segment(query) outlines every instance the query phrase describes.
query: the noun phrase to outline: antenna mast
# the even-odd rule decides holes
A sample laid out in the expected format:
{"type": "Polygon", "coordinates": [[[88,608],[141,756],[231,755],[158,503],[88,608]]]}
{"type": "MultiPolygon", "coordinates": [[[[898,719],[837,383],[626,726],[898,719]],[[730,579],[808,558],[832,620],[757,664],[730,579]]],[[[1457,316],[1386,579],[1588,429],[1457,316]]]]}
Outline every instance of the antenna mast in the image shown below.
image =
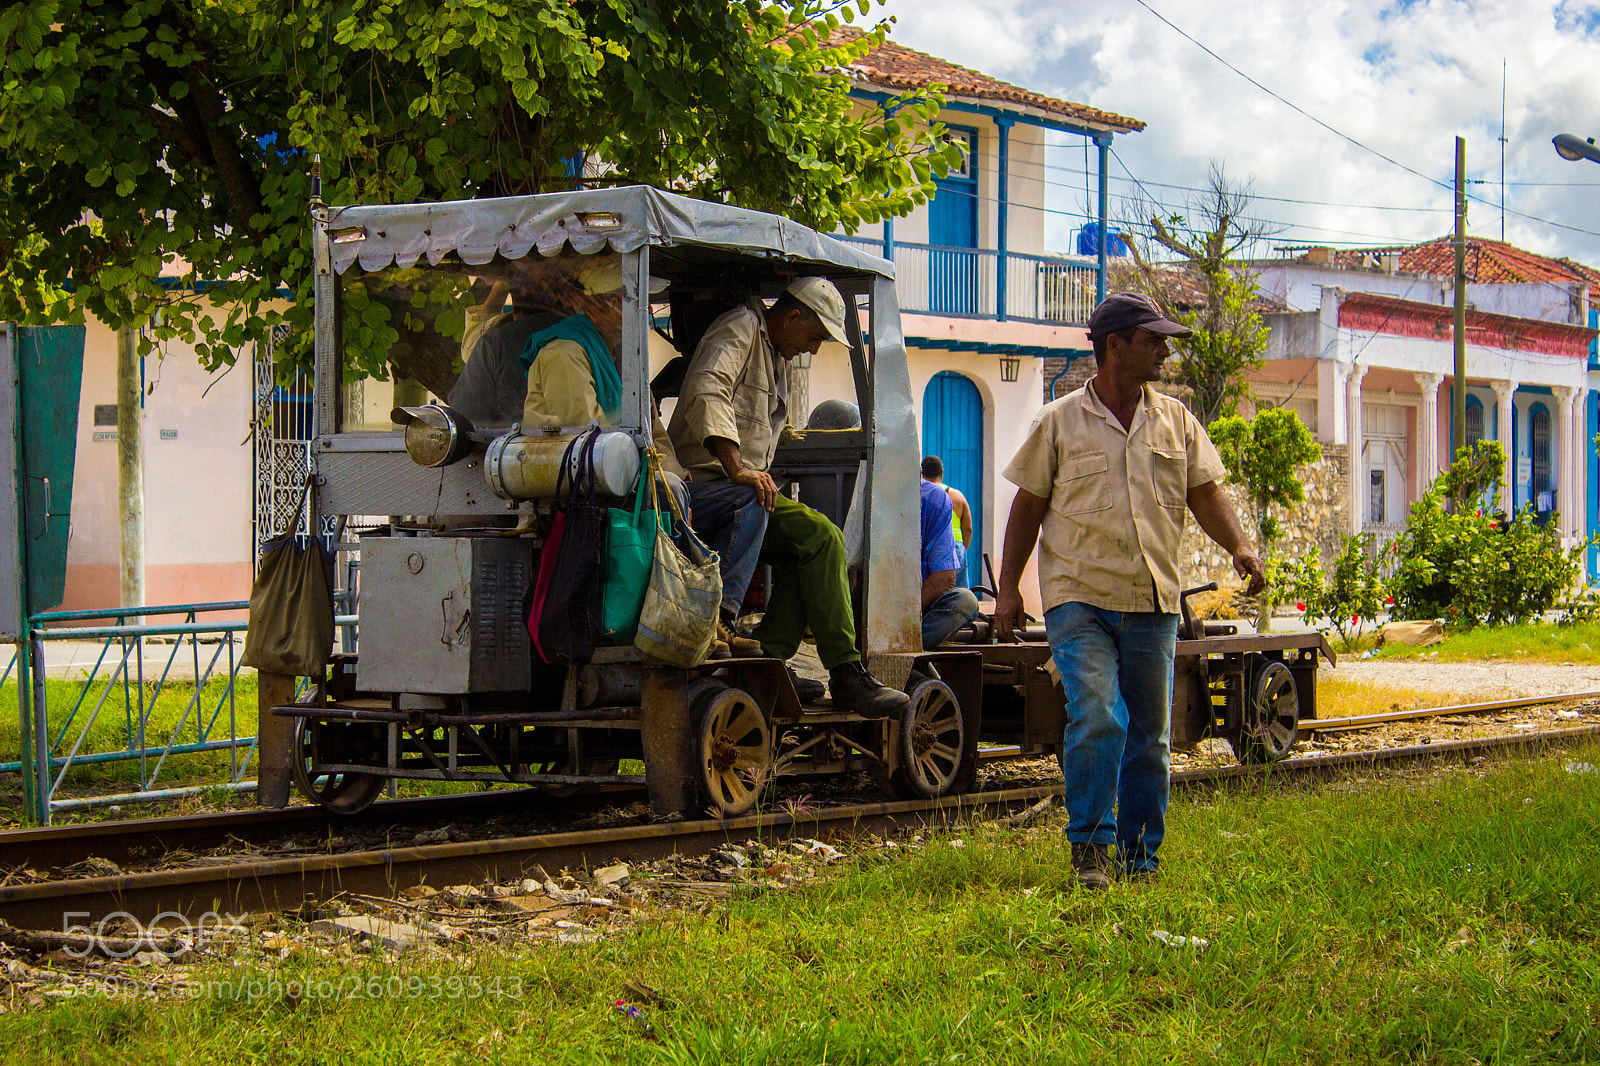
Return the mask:
{"type": "Polygon", "coordinates": [[[1500,239],[1503,243],[1505,238],[1505,147],[1507,143],[1506,130],[1506,61],[1503,56],[1502,65],[1502,119],[1499,139],[1500,147],[1500,239]]]}

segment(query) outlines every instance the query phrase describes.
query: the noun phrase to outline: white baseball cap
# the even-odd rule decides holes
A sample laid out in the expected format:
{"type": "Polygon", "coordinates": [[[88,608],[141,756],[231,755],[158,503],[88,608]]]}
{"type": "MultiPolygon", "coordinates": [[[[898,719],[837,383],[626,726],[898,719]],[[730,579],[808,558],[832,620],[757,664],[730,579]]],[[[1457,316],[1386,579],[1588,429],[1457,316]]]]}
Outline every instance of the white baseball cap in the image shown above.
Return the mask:
{"type": "Polygon", "coordinates": [[[839,344],[849,346],[844,327],[845,302],[835,285],[827,279],[819,277],[802,277],[787,285],[786,292],[815,312],[830,337],[839,344]]]}

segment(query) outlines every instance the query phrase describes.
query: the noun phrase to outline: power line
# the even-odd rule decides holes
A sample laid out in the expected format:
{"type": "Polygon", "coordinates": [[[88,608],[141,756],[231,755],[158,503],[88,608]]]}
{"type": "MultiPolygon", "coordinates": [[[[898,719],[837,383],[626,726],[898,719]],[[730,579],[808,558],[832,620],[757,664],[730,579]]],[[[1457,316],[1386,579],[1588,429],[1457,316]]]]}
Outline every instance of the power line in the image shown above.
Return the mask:
{"type": "Polygon", "coordinates": [[[1155,10],[1144,0],[1135,0],[1159,20],[1233,72],[1276,100],[1347,142],[1384,160],[1394,166],[1433,184],[1449,190],[1450,186],[1408,166],[1330,125],[1272,90],[1239,69],[1155,10]]]}
{"type": "MultiPolygon", "coordinates": [[[[1346,209],[1407,212],[1452,213],[1453,207],[1415,207],[1395,205],[1357,204],[1273,196],[1251,192],[1250,197],[1255,200],[1346,209]]],[[[1082,170],[1057,164],[1044,163],[1012,157],[1008,162],[1012,169],[1033,167],[1075,177],[1081,174],[1087,179],[1095,173],[1091,170],[1082,170]]],[[[1154,187],[1196,193],[1208,192],[1206,188],[1150,181],[1144,184],[1154,187]]],[[[1043,177],[1030,176],[1030,180],[1037,180],[1048,186],[1079,191],[1076,185],[1043,177]]],[[[979,154],[980,161],[997,166],[998,156],[996,152],[984,151],[979,154]]],[[[1131,179],[1109,175],[1111,180],[1126,181],[1131,179]]],[[[1086,187],[1085,196],[1089,195],[1086,187]]]]}
{"type": "MultiPolygon", "coordinates": [[[[1385,236],[1357,231],[1319,227],[1308,224],[1256,217],[1240,216],[1241,221],[1258,223],[1274,226],[1282,226],[1290,230],[1298,229],[1324,233],[1331,233],[1362,237],[1372,240],[1388,240],[1385,236]]],[[[1135,185],[1154,203],[1162,207],[1166,206],[1150,192],[1145,183],[1133,175],[1127,165],[1113,149],[1110,153],[1135,185]]],[[[1330,242],[1334,243],[1357,243],[1355,242],[1330,242]]],[[[1159,183],[1150,183],[1161,187],[1159,183]]],[[[1262,240],[1269,239],[1264,236],[1262,240]]]]}
{"type": "MultiPolygon", "coordinates": [[[[1418,171],[1336,128],[1275,92],[1239,69],[1155,10],[1144,0],[1135,1],[1163,23],[1239,76],[1287,107],[1354,146],[1375,156],[1406,172],[1447,190],[1454,191],[1451,185],[1418,171]]],[[[1508,213],[1537,223],[1600,238],[1600,232],[1589,230],[1506,208],[1508,213]]],[[[1467,193],[1466,198],[1491,207],[1497,206],[1492,202],[1467,193]]]]}
{"type": "MultiPolygon", "coordinates": [[[[1342,234],[1365,239],[1358,241],[1330,241],[1318,238],[1318,243],[1333,244],[1368,245],[1375,241],[1390,244],[1412,243],[1409,239],[1397,237],[1390,234],[1376,234],[1360,231],[1322,227],[1284,220],[1255,217],[1242,217],[1243,221],[1283,227],[1289,231],[1305,231],[1314,233],[1342,234]]],[[[1095,222],[1098,216],[1012,200],[1008,202],[1008,210],[1023,210],[1085,222],[1095,222]]],[[[998,197],[960,188],[946,187],[937,191],[939,196],[969,199],[981,204],[998,204],[998,197]]],[[[1145,190],[1147,196],[1159,207],[1165,210],[1171,208],[1145,190]]],[[[1142,188],[1144,184],[1130,174],[1128,180],[1142,188]]],[[[1119,158],[1117,163],[1127,169],[1119,158]]]]}

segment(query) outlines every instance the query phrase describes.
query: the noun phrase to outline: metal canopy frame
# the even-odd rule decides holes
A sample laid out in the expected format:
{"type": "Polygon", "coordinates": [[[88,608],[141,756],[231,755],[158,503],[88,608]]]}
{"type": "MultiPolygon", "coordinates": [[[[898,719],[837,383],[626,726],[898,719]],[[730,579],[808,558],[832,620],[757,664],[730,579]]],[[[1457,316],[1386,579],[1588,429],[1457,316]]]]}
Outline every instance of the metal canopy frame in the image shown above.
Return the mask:
{"type": "MultiPolygon", "coordinates": [[[[920,456],[892,263],[779,216],[702,201],[641,186],[430,204],[337,206],[314,203],[316,460],[320,468],[314,507],[317,513],[341,511],[339,486],[324,476],[358,461],[369,485],[409,473],[400,433],[345,435],[338,432],[342,356],[339,332],[340,275],[354,268],[364,271],[449,263],[484,265],[497,258],[614,252],[623,255],[623,425],[644,443],[650,424],[646,355],[650,280],[704,279],[710,269],[738,267],[747,283],[778,288],[798,274],[826,275],[837,283],[849,302],[868,297],[869,335],[862,338],[855,316],[848,316],[853,372],[873,453],[866,466],[869,538],[863,652],[869,656],[920,653],[915,569],[920,534],[915,473],[920,456]]],[[[462,514],[504,509],[467,481],[482,482],[462,464],[428,476],[429,501],[453,500],[462,514]]],[[[396,501],[389,513],[412,513],[396,501]]]]}

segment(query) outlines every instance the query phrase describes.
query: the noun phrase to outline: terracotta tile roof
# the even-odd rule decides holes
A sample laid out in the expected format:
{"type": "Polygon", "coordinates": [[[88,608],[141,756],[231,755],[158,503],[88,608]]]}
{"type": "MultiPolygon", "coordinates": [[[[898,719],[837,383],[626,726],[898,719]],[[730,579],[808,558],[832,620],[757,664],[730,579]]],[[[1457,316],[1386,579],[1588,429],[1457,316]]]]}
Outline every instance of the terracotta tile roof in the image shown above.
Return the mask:
{"type": "MultiPolygon", "coordinates": [[[[1469,281],[1477,283],[1525,283],[1542,282],[1560,284],[1587,283],[1593,295],[1600,284],[1600,270],[1569,260],[1542,256],[1500,241],[1468,237],[1465,268],[1469,281]]],[[[1345,250],[1335,253],[1335,263],[1341,267],[1354,268],[1372,265],[1374,256],[1398,252],[1400,272],[1451,278],[1454,273],[1454,237],[1447,236],[1417,245],[1345,250]]]]}
{"type": "MultiPolygon", "coordinates": [[[[1107,127],[1120,132],[1143,131],[1145,122],[1081,104],[1049,97],[887,40],[850,68],[856,76],[875,85],[896,90],[912,90],[940,86],[951,96],[1024,105],[1070,120],[1107,127]]],[[[842,26],[829,39],[836,42],[860,38],[862,30],[842,26]]]]}

